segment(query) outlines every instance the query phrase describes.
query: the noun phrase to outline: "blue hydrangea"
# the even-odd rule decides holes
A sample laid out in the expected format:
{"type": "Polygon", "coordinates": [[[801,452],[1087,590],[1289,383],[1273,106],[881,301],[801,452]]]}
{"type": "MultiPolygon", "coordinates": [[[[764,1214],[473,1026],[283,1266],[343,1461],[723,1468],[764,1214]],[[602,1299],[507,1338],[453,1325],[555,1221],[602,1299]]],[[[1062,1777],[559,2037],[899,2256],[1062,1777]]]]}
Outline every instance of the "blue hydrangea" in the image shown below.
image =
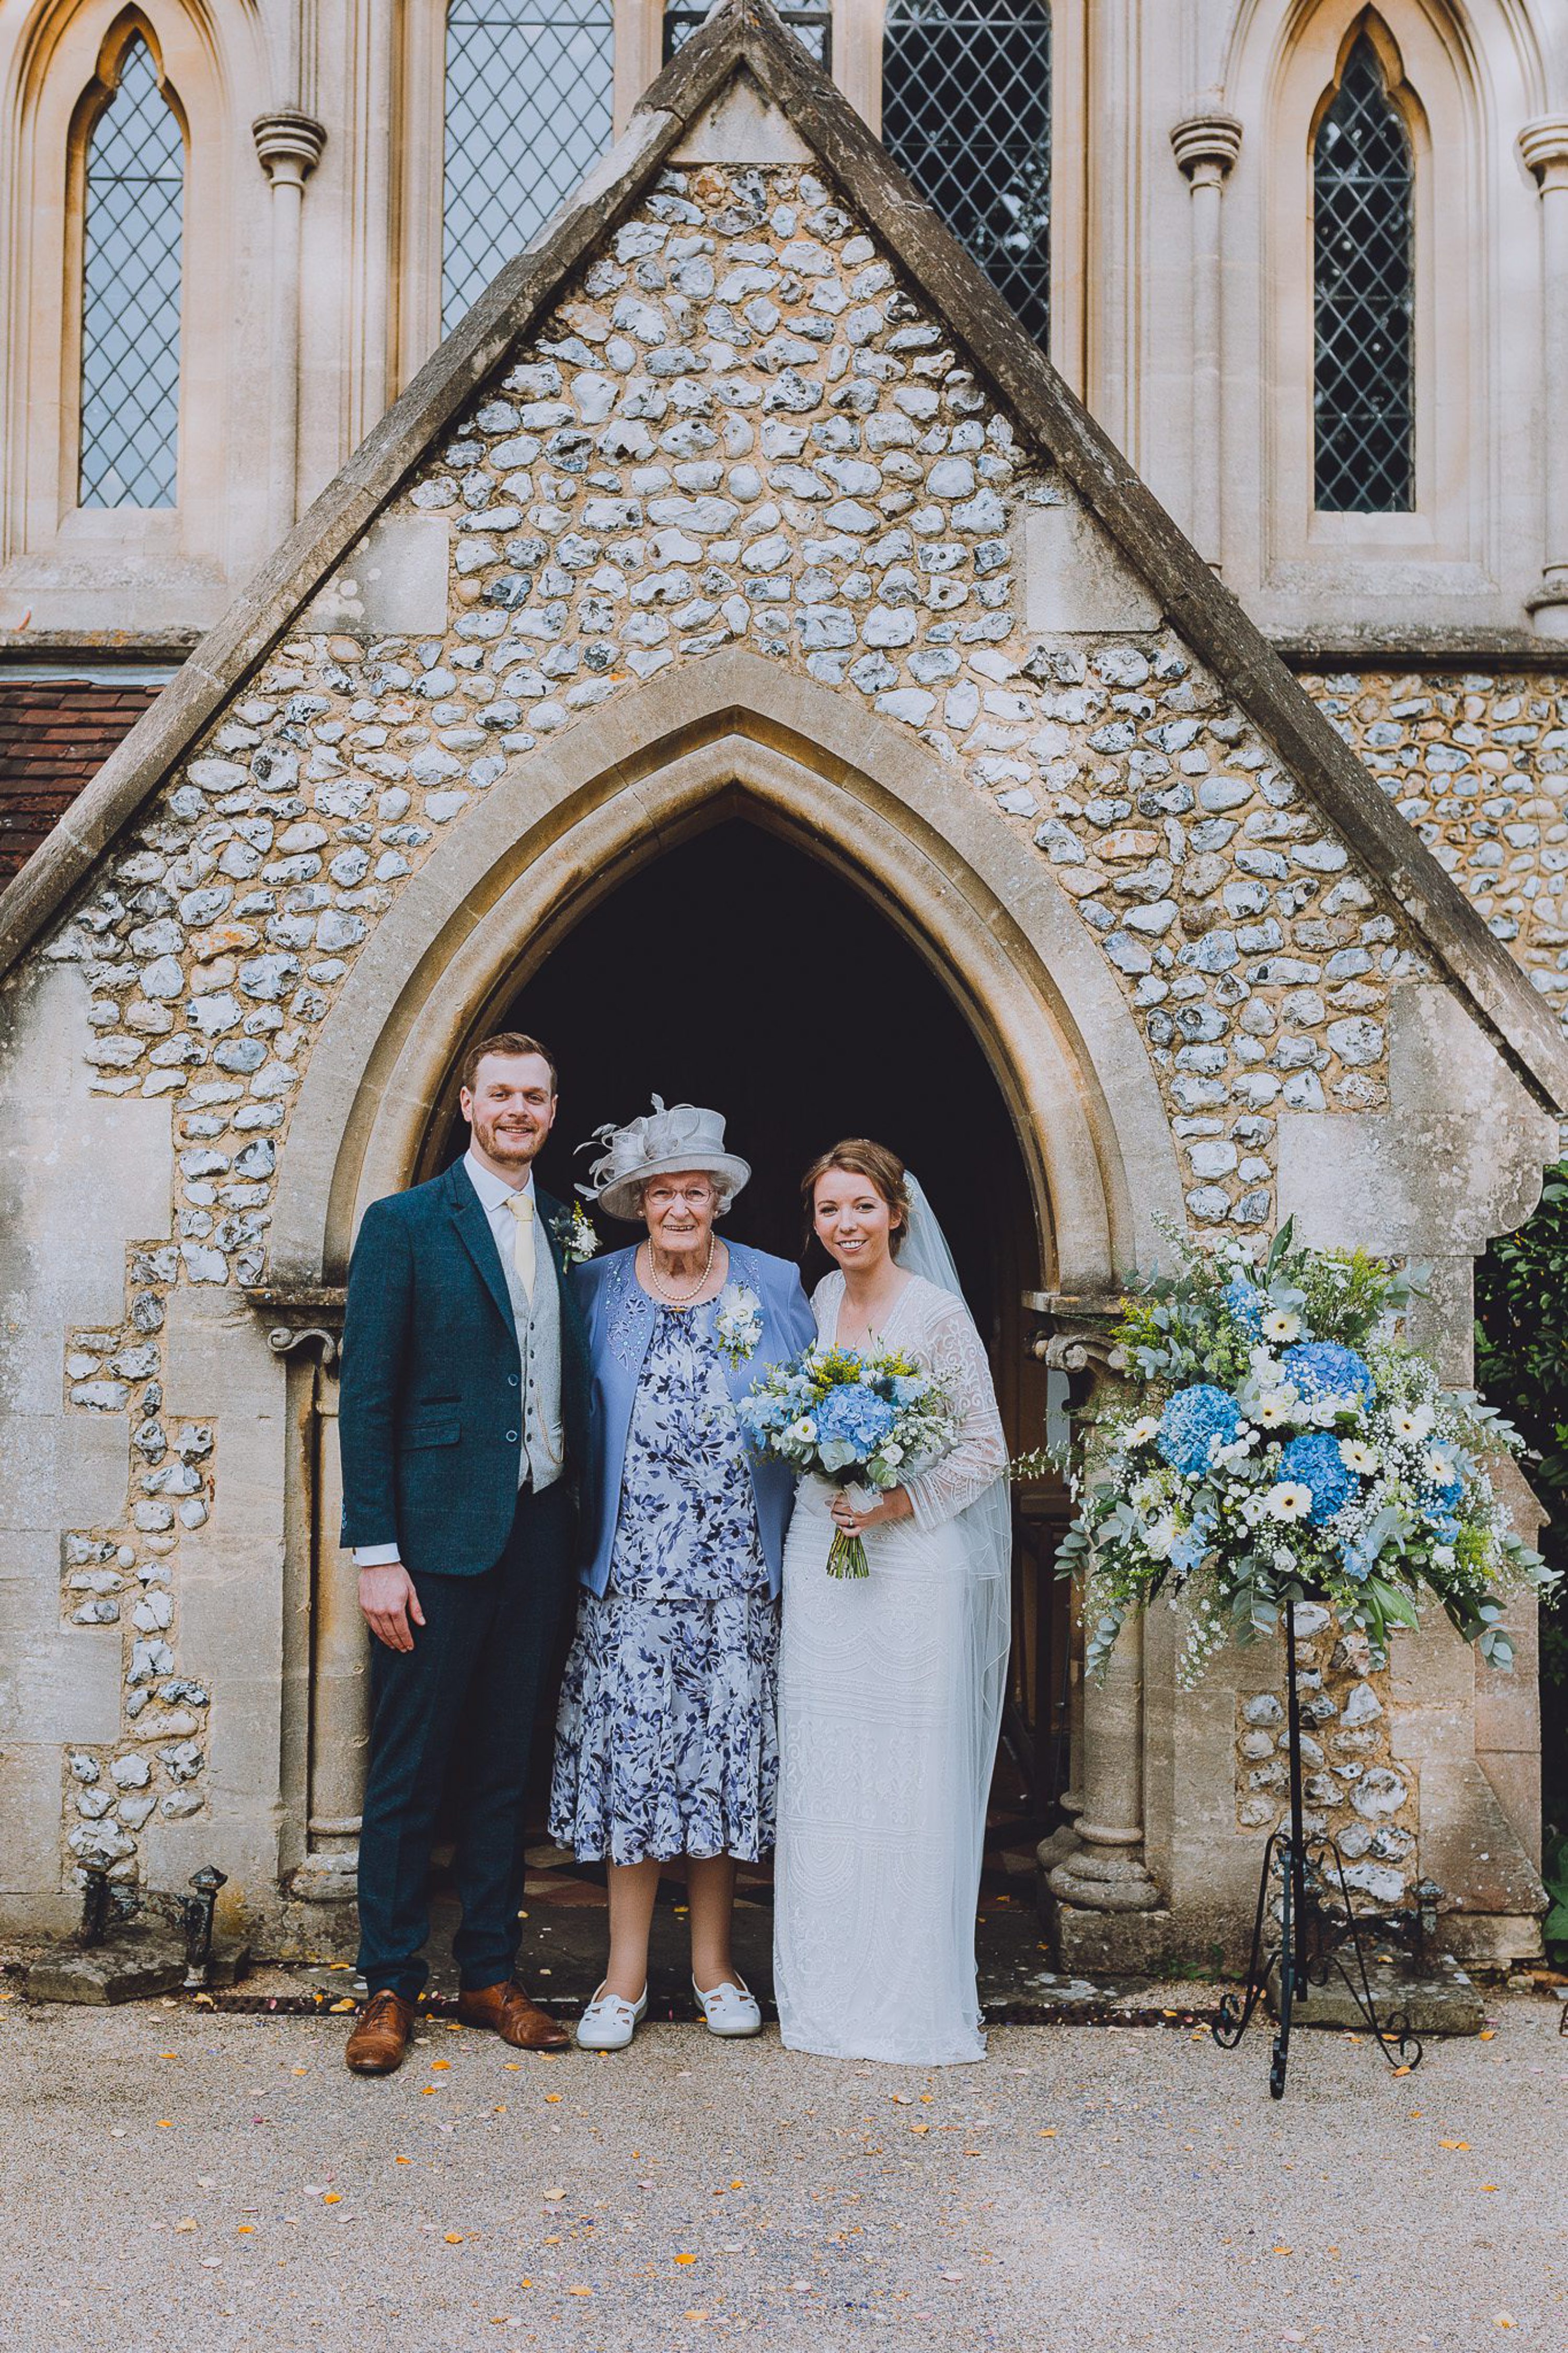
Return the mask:
{"type": "Polygon", "coordinates": [[[858,1383],[835,1388],[826,1395],[815,1415],[819,1441],[846,1441],[853,1445],[861,1460],[867,1459],[890,1432],[898,1417],[894,1404],[858,1383]]]}
{"type": "Polygon", "coordinates": [[[1282,1451],[1279,1472],[1279,1480],[1306,1486],[1311,1494],[1310,1520],[1320,1525],[1329,1521],[1355,1491],[1356,1479],[1342,1460],[1338,1441],[1325,1431],[1298,1434],[1282,1451]]]}
{"type": "Polygon", "coordinates": [[[1233,1320],[1242,1327],[1249,1337],[1256,1340],[1261,1338],[1263,1316],[1268,1305],[1268,1295],[1254,1284],[1237,1276],[1226,1286],[1223,1295],[1226,1305],[1233,1320]]]}
{"type": "Polygon", "coordinates": [[[1242,1416],[1235,1398],[1213,1384],[1196,1384],[1179,1391],[1165,1406],[1155,1441],[1158,1452],[1168,1464],[1184,1476],[1201,1472],[1208,1467],[1212,1441],[1227,1444],[1234,1440],[1242,1426],[1242,1416]]]}
{"type": "Polygon", "coordinates": [[[1285,1349],[1280,1359],[1288,1378],[1304,1398],[1352,1395],[1369,1406],[1375,1397],[1375,1380],[1368,1366],[1355,1351],[1331,1342],[1303,1342],[1285,1349]]]}

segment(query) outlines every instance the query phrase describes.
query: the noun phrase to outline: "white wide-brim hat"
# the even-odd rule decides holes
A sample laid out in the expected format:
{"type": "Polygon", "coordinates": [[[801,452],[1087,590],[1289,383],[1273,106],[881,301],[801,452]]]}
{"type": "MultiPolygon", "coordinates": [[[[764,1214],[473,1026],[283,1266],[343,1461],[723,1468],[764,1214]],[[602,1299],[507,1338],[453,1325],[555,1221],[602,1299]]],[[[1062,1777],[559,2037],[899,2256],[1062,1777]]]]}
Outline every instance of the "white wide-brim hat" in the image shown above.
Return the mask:
{"type": "Polygon", "coordinates": [[[725,1118],[713,1110],[685,1104],[668,1107],[655,1094],[652,1112],[621,1127],[606,1123],[582,1149],[602,1146],[601,1157],[591,1166],[589,1186],[583,1188],[606,1214],[632,1222],[639,1219],[641,1187],[654,1176],[690,1171],[710,1175],[725,1197],[731,1198],[747,1183],[752,1172],[747,1161],[724,1149],[725,1118]]]}

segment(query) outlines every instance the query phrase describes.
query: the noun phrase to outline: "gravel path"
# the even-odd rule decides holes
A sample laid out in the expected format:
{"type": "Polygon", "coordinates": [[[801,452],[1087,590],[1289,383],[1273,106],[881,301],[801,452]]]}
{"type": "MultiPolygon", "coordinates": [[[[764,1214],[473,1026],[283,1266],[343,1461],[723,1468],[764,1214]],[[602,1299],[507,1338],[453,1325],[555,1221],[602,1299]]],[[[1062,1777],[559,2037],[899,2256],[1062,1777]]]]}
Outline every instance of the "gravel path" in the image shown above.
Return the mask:
{"type": "Polygon", "coordinates": [[[693,2025],[652,2027],[622,2057],[524,2058],[484,2036],[437,2026],[390,2082],[358,2082],[342,2067],[342,2019],[223,2018],[181,2003],[105,2012],[0,2006],[0,2345],[27,2353],[469,2353],[517,2345],[578,2353],[674,2353],[743,2337],[762,2353],[996,2347],[1016,2353],[1155,2347],[1187,2353],[1307,2345],[1332,2353],[1568,2345],[1568,2047],[1542,2003],[1504,2001],[1490,2040],[1433,2044],[1416,2075],[1392,2076],[1369,2044],[1322,2033],[1299,2036],[1284,2105],[1268,2100],[1266,2038],[1227,2055],[1179,2030],[998,2029],[985,2066],[929,2073],[800,2058],[776,2043],[721,2047],[693,2025]]]}

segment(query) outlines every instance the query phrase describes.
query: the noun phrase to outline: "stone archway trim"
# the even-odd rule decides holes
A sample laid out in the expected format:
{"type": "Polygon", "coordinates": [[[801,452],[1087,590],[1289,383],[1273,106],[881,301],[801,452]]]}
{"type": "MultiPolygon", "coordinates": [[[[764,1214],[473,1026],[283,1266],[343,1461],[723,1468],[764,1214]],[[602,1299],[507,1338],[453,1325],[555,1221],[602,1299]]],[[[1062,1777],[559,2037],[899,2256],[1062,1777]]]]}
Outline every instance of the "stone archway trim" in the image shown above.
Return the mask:
{"type": "Polygon", "coordinates": [[[282,1152],[272,1240],[273,1283],[314,1284],[338,1277],[365,1203],[410,1181],[461,1045],[570,927],[634,868],[718,815],[740,812],[792,836],[860,885],[927,956],[969,1018],[1006,1094],[1029,1166],[1038,1226],[1054,1244],[1058,1287],[1097,1292],[1156,1247],[1155,1211],[1179,1217],[1183,1196],[1169,1127],[1146,1051],[1119,988],[1066,895],[1009,823],[902,731],[762,658],[735,651],[660,677],[613,706],[598,723],[520,758],[441,841],[369,940],[318,1039],[282,1152]]]}

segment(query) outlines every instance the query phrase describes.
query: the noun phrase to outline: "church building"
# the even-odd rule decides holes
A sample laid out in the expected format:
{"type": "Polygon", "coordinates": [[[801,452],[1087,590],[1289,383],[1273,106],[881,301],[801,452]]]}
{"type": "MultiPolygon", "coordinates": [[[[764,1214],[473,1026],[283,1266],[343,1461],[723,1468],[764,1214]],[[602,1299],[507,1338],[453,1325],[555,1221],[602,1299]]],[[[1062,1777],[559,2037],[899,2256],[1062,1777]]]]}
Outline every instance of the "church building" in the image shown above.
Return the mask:
{"type": "MultiPolygon", "coordinates": [[[[261,1950],[338,1950],[349,1932],[366,1727],[366,1637],[340,1530],[336,1385],[346,1262],[365,1205],[441,1169],[458,1148],[456,1071],[475,1038],[525,1026],[560,1059],[563,1110],[542,1173],[568,1194],[578,1142],[660,1095],[716,1104],[757,1176],[735,1214],[742,1238],[799,1254],[798,1170],[841,1133],[881,1135],[914,1165],[955,1245],[1017,1452],[1109,1381],[1119,1278],[1170,1257],[1170,1231],[1358,1244],[1432,1265],[1419,1330],[1452,1381],[1469,1377],[1474,1261],[1531,1212],[1568,1105],[1568,19],[1546,0],[808,0],[658,8],[652,0],[33,0],[0,20],[0,1929],[68,1926],[82,1861],[165,1889],[210,1859],[261,1950]]],[[[1044,1824],[1040,1899],[1065,1966],[1129,1969],[1241,1957],[1283,1769],[1269,1740],[1278,1646],[1226,1652],[1197,1692],[1178,1686],[1174,1620],[1158,1609],[1093,1683],[1051,1565],[1067,1497],[1048,1482],[1017,1491],[1008,1800],[1044,1824]]],[[[1531,1611],[1516,1608],[1517,1674],[1487,1670],[1439,1626],[1400,1640],[1384,1670],[1321,1627],[1305,1653],[1321,1763],[1308,1799],[1374,1908],[1434,1884],[1449,1948],[1488,1968],[1540,1952],[1540,1716],[1531,1611]]]]}

